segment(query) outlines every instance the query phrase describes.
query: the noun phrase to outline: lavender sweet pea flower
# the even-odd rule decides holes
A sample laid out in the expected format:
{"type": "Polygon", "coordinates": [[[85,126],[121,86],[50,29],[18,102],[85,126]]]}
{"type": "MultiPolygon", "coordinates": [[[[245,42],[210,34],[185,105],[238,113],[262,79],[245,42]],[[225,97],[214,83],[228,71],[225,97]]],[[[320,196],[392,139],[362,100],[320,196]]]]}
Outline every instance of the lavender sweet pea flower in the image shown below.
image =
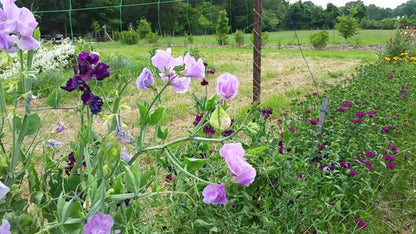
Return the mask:
{"type": "Polygon", "coordinates": [[[109,234],[111,233],[111,229],[114,225],[114,221],[111,215],[105,215],[100,212],[97,212],[87,223],[84,227],[83,230],[83,234],[94,234],[98,233],[103,234],[109,234]]]}
{"type": "Polygon", "coordinates": [[[148,68],[144,68],[139,76],[136,81],[137,88],[141,90],[145,90],[149,88],[150,86],[154,85],[154,79],[152,74],[148,68]]]}
{"type": "Polygon", "coordinates": [[[237,78],[233,75],[229,73],[224,73],[217,78],[217,92],[221,99],[225,99],[226,100],[234,98],[237,95],[238,91],[239,82],[237,78]]]}
{"type": "Polygon", "coordinates": [[[17,47],[25,51],[39,48],[40,43],[32,37],[33,32],[38,24],[36,20],[31,11],[24,7],[22,8],[17,7],[14,0],[2,0],[3,9],[0,9],[0,48],[12,53],[14,53],[17,51],[17,47]]]}
{"type": "Polygon", "coordinates": [[[62,142],[54,140],[46,140],[41,143],[46,147],[44,148],[51,149],[57,149],[61,147],[62,146],[62,142]]]}
{"type": "Polygon", "coordinates": [[[0,228],[0,233],[3,234],[8,234],[12,233],[10,231],[10,225],[8,221],[4,219],[3,218],[0,228]]]}
{"type": "Polygon", "coordinates": [[[171,48],[169,48],[165,51],[161,50],[156,50],[156,54],[151,58],[152,62],[153,65],[158,68],[161,73],[163,73],[170,72],[174,67],[183,65],[183,59],[181,56],[177,58],[174,58],[171,54],[171,48]]]}
{"type": "Polygon", "coordinates": [[[4,198],[10,190],[10,188],[5,185],[0,181],[0,199],[4,198]]]}
{"type": "Polygon", "coordinates": [[[217,205],[221,204],[224,205],[228,203],[228,201],[226,197],[225,189],[225,185],[224,184],[216,185],[211,184],[207,186],[206,186],[203,191],[202,194],[204,198],[203,197],[203,202],[207,204],[213,203],[211,204],[217,205]]]}
{"type": "Polygon", "coordinates": [[[194,57],[192,57],[188,52],[184,58],[185,70],[185,76],[195,78],[204,78],[205,76],[205,66],[201,58],[196,61],[194,57]]]}
{"type": "Polygon", "coordinates": [[[189,86],[191,81],[191,79],[187,77],[177,77],[173,79],[169,82],[174,86],[174,91],[177,93],[184,93],[188,91],[189,90],[189,86]]]}
{"type": "Polygon", "coordinates": [[[123,151],[122,150],[121,155],[122,160],[128,163],[132,158],[133,156],[123,151]]]}
{"type": "Polygon", "coordinates": [[[253,182],[256,176],[256,170],[245,160],[244,155],[245,153],[242,147],[241,143],[232,143],[226,144],[220,149],[220,155],[225,158],[225,160],[229,168],[232,175],[236,177],[236,182],[243,185],[248,186],[253,182]]]}

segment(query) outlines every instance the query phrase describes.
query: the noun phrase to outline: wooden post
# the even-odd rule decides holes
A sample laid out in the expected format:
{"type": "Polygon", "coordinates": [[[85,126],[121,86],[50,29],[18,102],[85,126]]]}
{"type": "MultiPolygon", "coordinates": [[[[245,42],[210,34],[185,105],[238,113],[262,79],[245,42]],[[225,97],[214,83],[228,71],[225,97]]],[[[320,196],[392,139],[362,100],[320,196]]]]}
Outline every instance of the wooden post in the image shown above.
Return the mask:
{"type": "Polygon", "coordinates": [[[262,12],[261,5],[261,0],[255,0],[254,9],[254,21],[253,34],[254,38],[253,51],[253,103],[254,103],[260,104],[261,86],[261,33],[262,29],[261,24],[261,16],[262,12]]]}
{"type": "Polygon", "coordinates": [[[318,147],[319,147],[319,138],[323,131],[324,126],[326,117],[327,116],[327,112],[329,104],[329,98],[327,97],[323,99],[322,106],[320,110],[319,121],[318,123],[319,127],[319,128],[317,132],[317,139],[315,142],[315,146],[318,147]]]}

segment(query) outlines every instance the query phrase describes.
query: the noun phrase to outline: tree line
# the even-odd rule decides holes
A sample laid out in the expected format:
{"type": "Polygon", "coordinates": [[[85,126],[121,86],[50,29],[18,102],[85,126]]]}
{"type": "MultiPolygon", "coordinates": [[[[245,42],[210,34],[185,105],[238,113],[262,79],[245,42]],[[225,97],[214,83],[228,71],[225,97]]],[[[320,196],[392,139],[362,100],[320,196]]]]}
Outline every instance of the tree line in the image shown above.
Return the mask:
{"type": "MultiPolygon", "coordinates": [[[[253,0],[231,0],[227,1],[221,0],[132,0],[17,0],[17,4],[28,8],[35,12],[42,33],[53,34],[60,33],[68,35],[71,27],[75,35],[84,35],[102,30],[105,25],[107,32],[136,29],[142,19],[150,23],[152,31],[160,35],[192,35],[215,34],[217,21],[220,16],[220,12],[225,10],[227,15],[230,33],[241,30],[247,33],[251,32],[253,28],[253,0]],[[73,9],[69,14],[66,10],[73,9]]],[[[397,19],[400,18],[400,23],[411,25],[416,25],[416,0],[410,0],[394,9],[378,7],[374,4],[367,6],[360,0],[348,2],[340,8],[329,2],[325,7],[318,6],[310,1],[300,1],[291,4],[285,0],[262,0],[262,29],[269,32],[283,30],[334,29],[338,17],[350,15],[353,11],[353,17],[357,19],[361,29],[393,29],[397,27],[397,19]]]]}

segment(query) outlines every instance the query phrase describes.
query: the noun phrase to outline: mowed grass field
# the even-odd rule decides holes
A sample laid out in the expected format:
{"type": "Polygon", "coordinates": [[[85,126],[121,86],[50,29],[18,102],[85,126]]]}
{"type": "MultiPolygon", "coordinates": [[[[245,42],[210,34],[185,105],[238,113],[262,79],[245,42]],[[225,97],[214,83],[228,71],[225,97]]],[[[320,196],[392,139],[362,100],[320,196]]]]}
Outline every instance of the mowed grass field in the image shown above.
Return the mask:
{"type": "MultiPolygon", "coordinates": [[[[341,45],[348,44],[356,46],[361,45],[361,46],[376,45],[385,46],[385,39],[395,34],[395,30],[360,30],[357,34],[346,41],[337,30],[327,30],[329,35],[328,45],[341,45]]],[[[298,38],[301,45],[311,45],[309,39],[309,35],[321,31],[318,29],[316,30],[283,31],[273,32],[269,32],[269,39],[266,45],[298,45],[298,38]]],[[[217,43],[215,36],[207,35],[192,35],[192,44],[196,46],[207,45],[216,45],[217,43]]],[[[163,44],[180,45],[185,45],[185,37],[173,37],[166,35],[160,37],[159,43],[163,44]]],[[[245,45],[250,46],[252,39],[252,34],[245,34],[245,45]]],[[[229,45],[233,46],[236,44],[232,34],[229,37],[229,45]]],[[[141,44],[145,43],[143,40],[141,44]]]]}

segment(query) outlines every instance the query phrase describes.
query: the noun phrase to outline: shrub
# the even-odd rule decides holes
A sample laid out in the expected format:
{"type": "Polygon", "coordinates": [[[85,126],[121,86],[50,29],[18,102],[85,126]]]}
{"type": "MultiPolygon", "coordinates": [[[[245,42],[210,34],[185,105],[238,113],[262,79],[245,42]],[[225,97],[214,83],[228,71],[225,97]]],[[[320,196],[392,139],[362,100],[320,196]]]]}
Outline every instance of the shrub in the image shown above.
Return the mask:
{"type": "Polygon", "coordinates": [[[152,32],[151,27],[151,23],[149,23],[146,19],[142,19],[138,21],[138,23],[137,32],[140,39],[145,39],[150,32],[152,32]]]}
{"type": "Polygon", "coordinates": [[[329,39],[329,36],[328,31],[324,30],[319,32],[313,33],[309,35],[309,39],[313,46],[317,49],[321,49],[325,47],[326,47],[327,43],[329,39]]]}
{"type": "Polygon", "coordinates": [[[128,30],[130,31],[122,31],[120,36],[119,37],[120,42],[122,42],[124,44],[137,44],[138,42],[139,36],[137,32],[132,30],[128,30]]]}
{"type": "Polygon", "coordinates": [[[236,45],[240,46],[244,45],[245,41],[244,34],[244,32],[240,30],[236,30],[234,34],[234,38],[236,43],[236,45]]]}
{"type": "Polygon", "coordinates": [[[148,43],[153,44],[157,44],[159,40],[159,36],[158,34],[153,32],[149,32],[146,36],[146,39],[148,43]]]}

